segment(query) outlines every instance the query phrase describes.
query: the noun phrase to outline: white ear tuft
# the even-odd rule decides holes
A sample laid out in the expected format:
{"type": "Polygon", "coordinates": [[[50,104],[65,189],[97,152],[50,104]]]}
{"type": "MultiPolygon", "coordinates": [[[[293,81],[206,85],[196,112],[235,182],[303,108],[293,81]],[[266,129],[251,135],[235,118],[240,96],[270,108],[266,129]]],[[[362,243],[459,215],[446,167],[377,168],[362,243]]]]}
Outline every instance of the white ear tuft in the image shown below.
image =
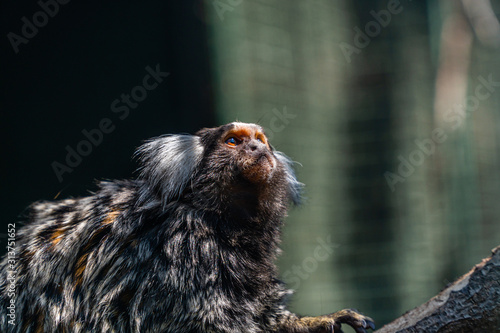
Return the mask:
{"type": "Polygon", "coordinates": [[[203,147],[198,136],[188,135],[169,135],[152,139],[143,145],[137,150],[135,155],[139,157],[141,164],[139,177],[147,181],[151,187],[160,192],[163,205],[178,198],[192,179],[202,159],[203,153],[203,147]]]}
{"type": "Polygon", "coordinates": [[[286,174],[286,178],[288,185],[289,195],[291,200],[295,205],[299,205],[302,201],[302,195],[304,184],[298,181],[295,174],[293,167],[293,161],[284,154],[278,151],[274,151],[273,153],[280,162],[284,166],[286,174]]]}

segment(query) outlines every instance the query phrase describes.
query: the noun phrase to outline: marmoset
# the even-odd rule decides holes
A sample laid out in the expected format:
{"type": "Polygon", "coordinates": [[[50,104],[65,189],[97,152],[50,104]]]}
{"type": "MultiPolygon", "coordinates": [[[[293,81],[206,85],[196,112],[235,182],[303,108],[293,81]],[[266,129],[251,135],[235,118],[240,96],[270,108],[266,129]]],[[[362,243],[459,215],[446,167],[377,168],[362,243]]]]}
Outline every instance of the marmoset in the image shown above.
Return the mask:
{"type": "Polygon", "coordinates": [[[87,197],[50,202],[37,202],[30,207],[27,225],[19,230],[16,240],[16,258],[5,257],[0,266],[0,332],[155,332],[176,333],[341,332],[341,324],[346,323],[360,333],[374,327],[372,320],[352,310],[343,310],[332,314],[313,317],[302,317],[286,310],[287,299],[291,293],[279,279],[275,260],[279,252],[280,230],[289,207],[300,202],[302,185],[296,178],[291,160],[270,145],[262,129],[259,125],[234,122],[220,127],[202,129],[194,135],[166,135],[148,141],[135,152],[140,164],[137,179],[100,182],[98,191],[87,197]]]}

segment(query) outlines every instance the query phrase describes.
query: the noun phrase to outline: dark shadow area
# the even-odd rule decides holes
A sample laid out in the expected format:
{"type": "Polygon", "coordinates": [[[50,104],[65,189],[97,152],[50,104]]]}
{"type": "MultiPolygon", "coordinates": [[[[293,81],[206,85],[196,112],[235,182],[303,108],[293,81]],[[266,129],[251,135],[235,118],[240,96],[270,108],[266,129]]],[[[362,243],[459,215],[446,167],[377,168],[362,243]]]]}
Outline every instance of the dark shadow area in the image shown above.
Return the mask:
{"type": "Polygon", "coordinates": [[[215,123],[209,73],[209,60],[205,24],[199,19],[200,11],[196,1],[118,2],[109,3],[94,1],[60,3],[48,1],[45,9],[35,1],[3,2],[0,6],[1,55],[0,78],[0,103],[2,131],[5,136],[1,164],[2,186],[0,240],[3,254],[7,224],[18,221],[24,209],[34,201],[85,195],[87,191],[95,189],[94,180],[132,177],[136,164],[131,157],[136,147],[144,140],[161,134],[179,132],[192,132],[215,123]]]}

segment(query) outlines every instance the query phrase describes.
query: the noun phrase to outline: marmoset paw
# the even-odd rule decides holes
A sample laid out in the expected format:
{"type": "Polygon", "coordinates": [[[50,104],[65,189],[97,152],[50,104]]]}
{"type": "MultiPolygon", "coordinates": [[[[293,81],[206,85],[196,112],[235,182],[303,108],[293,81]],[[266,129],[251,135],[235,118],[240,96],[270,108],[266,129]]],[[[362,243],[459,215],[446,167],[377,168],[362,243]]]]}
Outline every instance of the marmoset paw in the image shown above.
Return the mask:
{"type": "Polygon", "coordinates": [[[345,309],[334,313],[327,316],[334,319],[334,324],[330,332],[337,333],[342,333],[341,324],[347,324],[351,326],[357,333],[367,333],[366,329],[375,329],[375,325],[373,320],[369,317],[359,314],[356,310],[352,309],[345,309]]]}

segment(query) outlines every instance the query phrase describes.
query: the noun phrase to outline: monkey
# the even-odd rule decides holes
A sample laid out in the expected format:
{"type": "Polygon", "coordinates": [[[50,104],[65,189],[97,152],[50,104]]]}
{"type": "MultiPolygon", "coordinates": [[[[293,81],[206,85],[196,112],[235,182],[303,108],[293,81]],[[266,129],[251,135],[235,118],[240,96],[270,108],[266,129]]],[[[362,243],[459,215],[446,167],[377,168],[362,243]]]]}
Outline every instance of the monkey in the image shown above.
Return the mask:
{"type": "Polygon", "coordinates": [[[139,166],[135,179],[99,182],[98,190],[85,197],[36,202],[28,208],[27,223],[16,233],[16,258],[4,257],[0,265],[0,332],[78,332],[251,333],[270,332],[310,333],[341,332],[341,324],[350,325],[359,333],[375,327],[372,319],[350,309],[315,317],[300,316],[287,310],[287,302],[292,292],[279,279],[275,262],[279,253],[280,232],[289,208],[301,203],[303,184],[296,179],[292,160],[271,146],[262,128],[255,124],[235,122],[213,128],[205,128],[192,135],[183,134],[165,135],[146,141],[135,153],[139,166]],[[16,309],[12,320],[12,303],[16,309]]]}

